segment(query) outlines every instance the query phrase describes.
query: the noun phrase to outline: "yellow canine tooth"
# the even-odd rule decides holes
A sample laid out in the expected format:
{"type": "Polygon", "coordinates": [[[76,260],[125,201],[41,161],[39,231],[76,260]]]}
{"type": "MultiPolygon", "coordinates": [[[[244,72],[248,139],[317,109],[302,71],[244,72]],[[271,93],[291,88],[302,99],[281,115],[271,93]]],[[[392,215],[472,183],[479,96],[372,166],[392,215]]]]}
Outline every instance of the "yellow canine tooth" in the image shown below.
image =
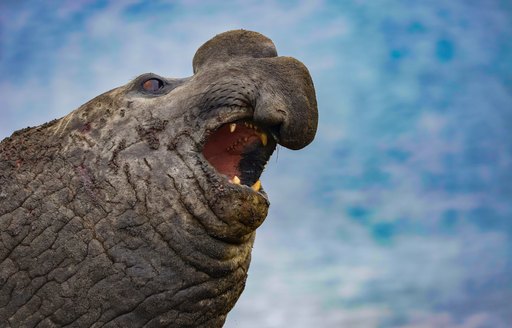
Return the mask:
{"type": "Polygon", "coordinates": [[[251,187],[253,191],[258,192],[260,190],[261,186],[261,181],[259,180],[255,182],[251,187]]]}
{"type": "Polygon", "coordinates": [[[236,127],[236,123],[231,123],[229,127],[231,133],[233,133],[235,131],[236,127]]]}
{"type": "Polygon", "coordinates": [[[235,176],[230,180],[229,181],[234,184],[240,185],[241,181],[240,180],[237,176],[235,176]]]}
{"type": "Polygon", "coordinates": [[[266,146],[268,141],[268,138],[266,133],[261,133],[260,135],[260,139],[263,146],[266,146]]]}

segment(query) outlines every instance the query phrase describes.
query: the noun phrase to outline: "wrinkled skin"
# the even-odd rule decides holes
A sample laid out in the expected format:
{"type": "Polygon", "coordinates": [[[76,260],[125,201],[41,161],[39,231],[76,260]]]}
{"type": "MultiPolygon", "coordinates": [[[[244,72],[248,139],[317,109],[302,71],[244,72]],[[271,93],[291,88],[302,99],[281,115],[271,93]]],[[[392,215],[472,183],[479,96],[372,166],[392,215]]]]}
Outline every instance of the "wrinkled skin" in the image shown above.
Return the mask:
{"type": "Polygon", "coordinates": [[[317,112],[314,88],[307,69],[297,60],[287,57],[278,57],[272,41],[258,33],[239,30],[224,33],[207,42],[197,52],[193,60],[194,76],[182,79],[159,78],[166,84],[155,93],[144,90],[143,83],[156,75],[142,75],[126,85],[100,95],[64,117],[41,126],[18,131],[0,143],[0,327],[221,327],[244,288],[256,228],[265,220],[269,204],[265,192],[231,183],[210,164],[201,153],[208,135],[224,124],[240,120],[250,120],[270,130],[278,143],[292,149],[299,149],[311,142],[316,131],[317,112]]]}

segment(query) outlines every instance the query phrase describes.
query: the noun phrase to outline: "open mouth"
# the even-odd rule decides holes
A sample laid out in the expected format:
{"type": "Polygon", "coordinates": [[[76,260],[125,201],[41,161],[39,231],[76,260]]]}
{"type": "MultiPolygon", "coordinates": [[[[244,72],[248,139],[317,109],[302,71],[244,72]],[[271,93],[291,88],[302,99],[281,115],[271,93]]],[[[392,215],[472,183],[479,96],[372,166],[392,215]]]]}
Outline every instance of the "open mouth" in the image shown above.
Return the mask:
{"type": "Polygon", "coordinates": [[[260,190],[261,184],[259,179],[269,159],[276,147],[276,142],[272,134],[264,128],[251,121],[244,120],[225,124],[208,136],[202,153],[205,158],[216,170],[219,173],[226,176],[230,183],[250,186],[256,193],[260,190]]]}

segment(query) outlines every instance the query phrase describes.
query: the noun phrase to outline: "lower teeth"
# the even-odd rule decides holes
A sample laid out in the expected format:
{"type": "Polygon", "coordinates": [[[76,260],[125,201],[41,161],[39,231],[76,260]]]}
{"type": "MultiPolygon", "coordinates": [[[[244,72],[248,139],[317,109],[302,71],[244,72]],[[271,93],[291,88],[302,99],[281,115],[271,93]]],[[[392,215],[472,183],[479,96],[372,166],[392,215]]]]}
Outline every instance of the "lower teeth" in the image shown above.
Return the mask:
{"type": "Polygon", "coordinates": [[[241,181],[237,176],[235,176],[230,180],[229,181],[229,182],[235,184],[240,185],[241,181]]]}
{"type": "MultiPolygon", "coordinates": [[[[258,192],[261,188],[261,181],[259,180],[257,180],[251,187],[252,190],[256,192],[258,192]]],[[[239,179],[238,176],[234,176],[233,178],[229,180],[229,182],[236,185],[240,185],[241,183],[240,177],[239,179]]]]}
{"type": "Polygon", "coordinates": [[[257,192],[259,191],[261,187],[261,183],[260,180],[258,180],[251,186],[252,190],[255,190],[253,191],[257,192]]]}

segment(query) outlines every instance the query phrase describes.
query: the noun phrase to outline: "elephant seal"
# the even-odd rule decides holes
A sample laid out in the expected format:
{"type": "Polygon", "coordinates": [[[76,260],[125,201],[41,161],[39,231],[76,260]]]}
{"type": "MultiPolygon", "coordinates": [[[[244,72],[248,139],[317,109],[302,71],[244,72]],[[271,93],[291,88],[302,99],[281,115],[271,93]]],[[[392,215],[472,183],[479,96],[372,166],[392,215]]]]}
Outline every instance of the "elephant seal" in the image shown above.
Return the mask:
{"type": "Polygon", "coordinates": [[[186,78],[167,78],[151,73],[141,75],[129,83],[98,96],[64,117],[40,126],[17,131],[0,143],[0,327],[221,327],[244,288],[256,229],[266,217],[269,202],[258,178],[277,144],[292,149],[301,149],[313,140],[317,125],[317,106],[313,84],[307,69],[301,62],[289,57],[279,57],[271,40],[256,32],[237,30],[218,35],[200,47],[193,60],[193,76],[186,78]]]}

